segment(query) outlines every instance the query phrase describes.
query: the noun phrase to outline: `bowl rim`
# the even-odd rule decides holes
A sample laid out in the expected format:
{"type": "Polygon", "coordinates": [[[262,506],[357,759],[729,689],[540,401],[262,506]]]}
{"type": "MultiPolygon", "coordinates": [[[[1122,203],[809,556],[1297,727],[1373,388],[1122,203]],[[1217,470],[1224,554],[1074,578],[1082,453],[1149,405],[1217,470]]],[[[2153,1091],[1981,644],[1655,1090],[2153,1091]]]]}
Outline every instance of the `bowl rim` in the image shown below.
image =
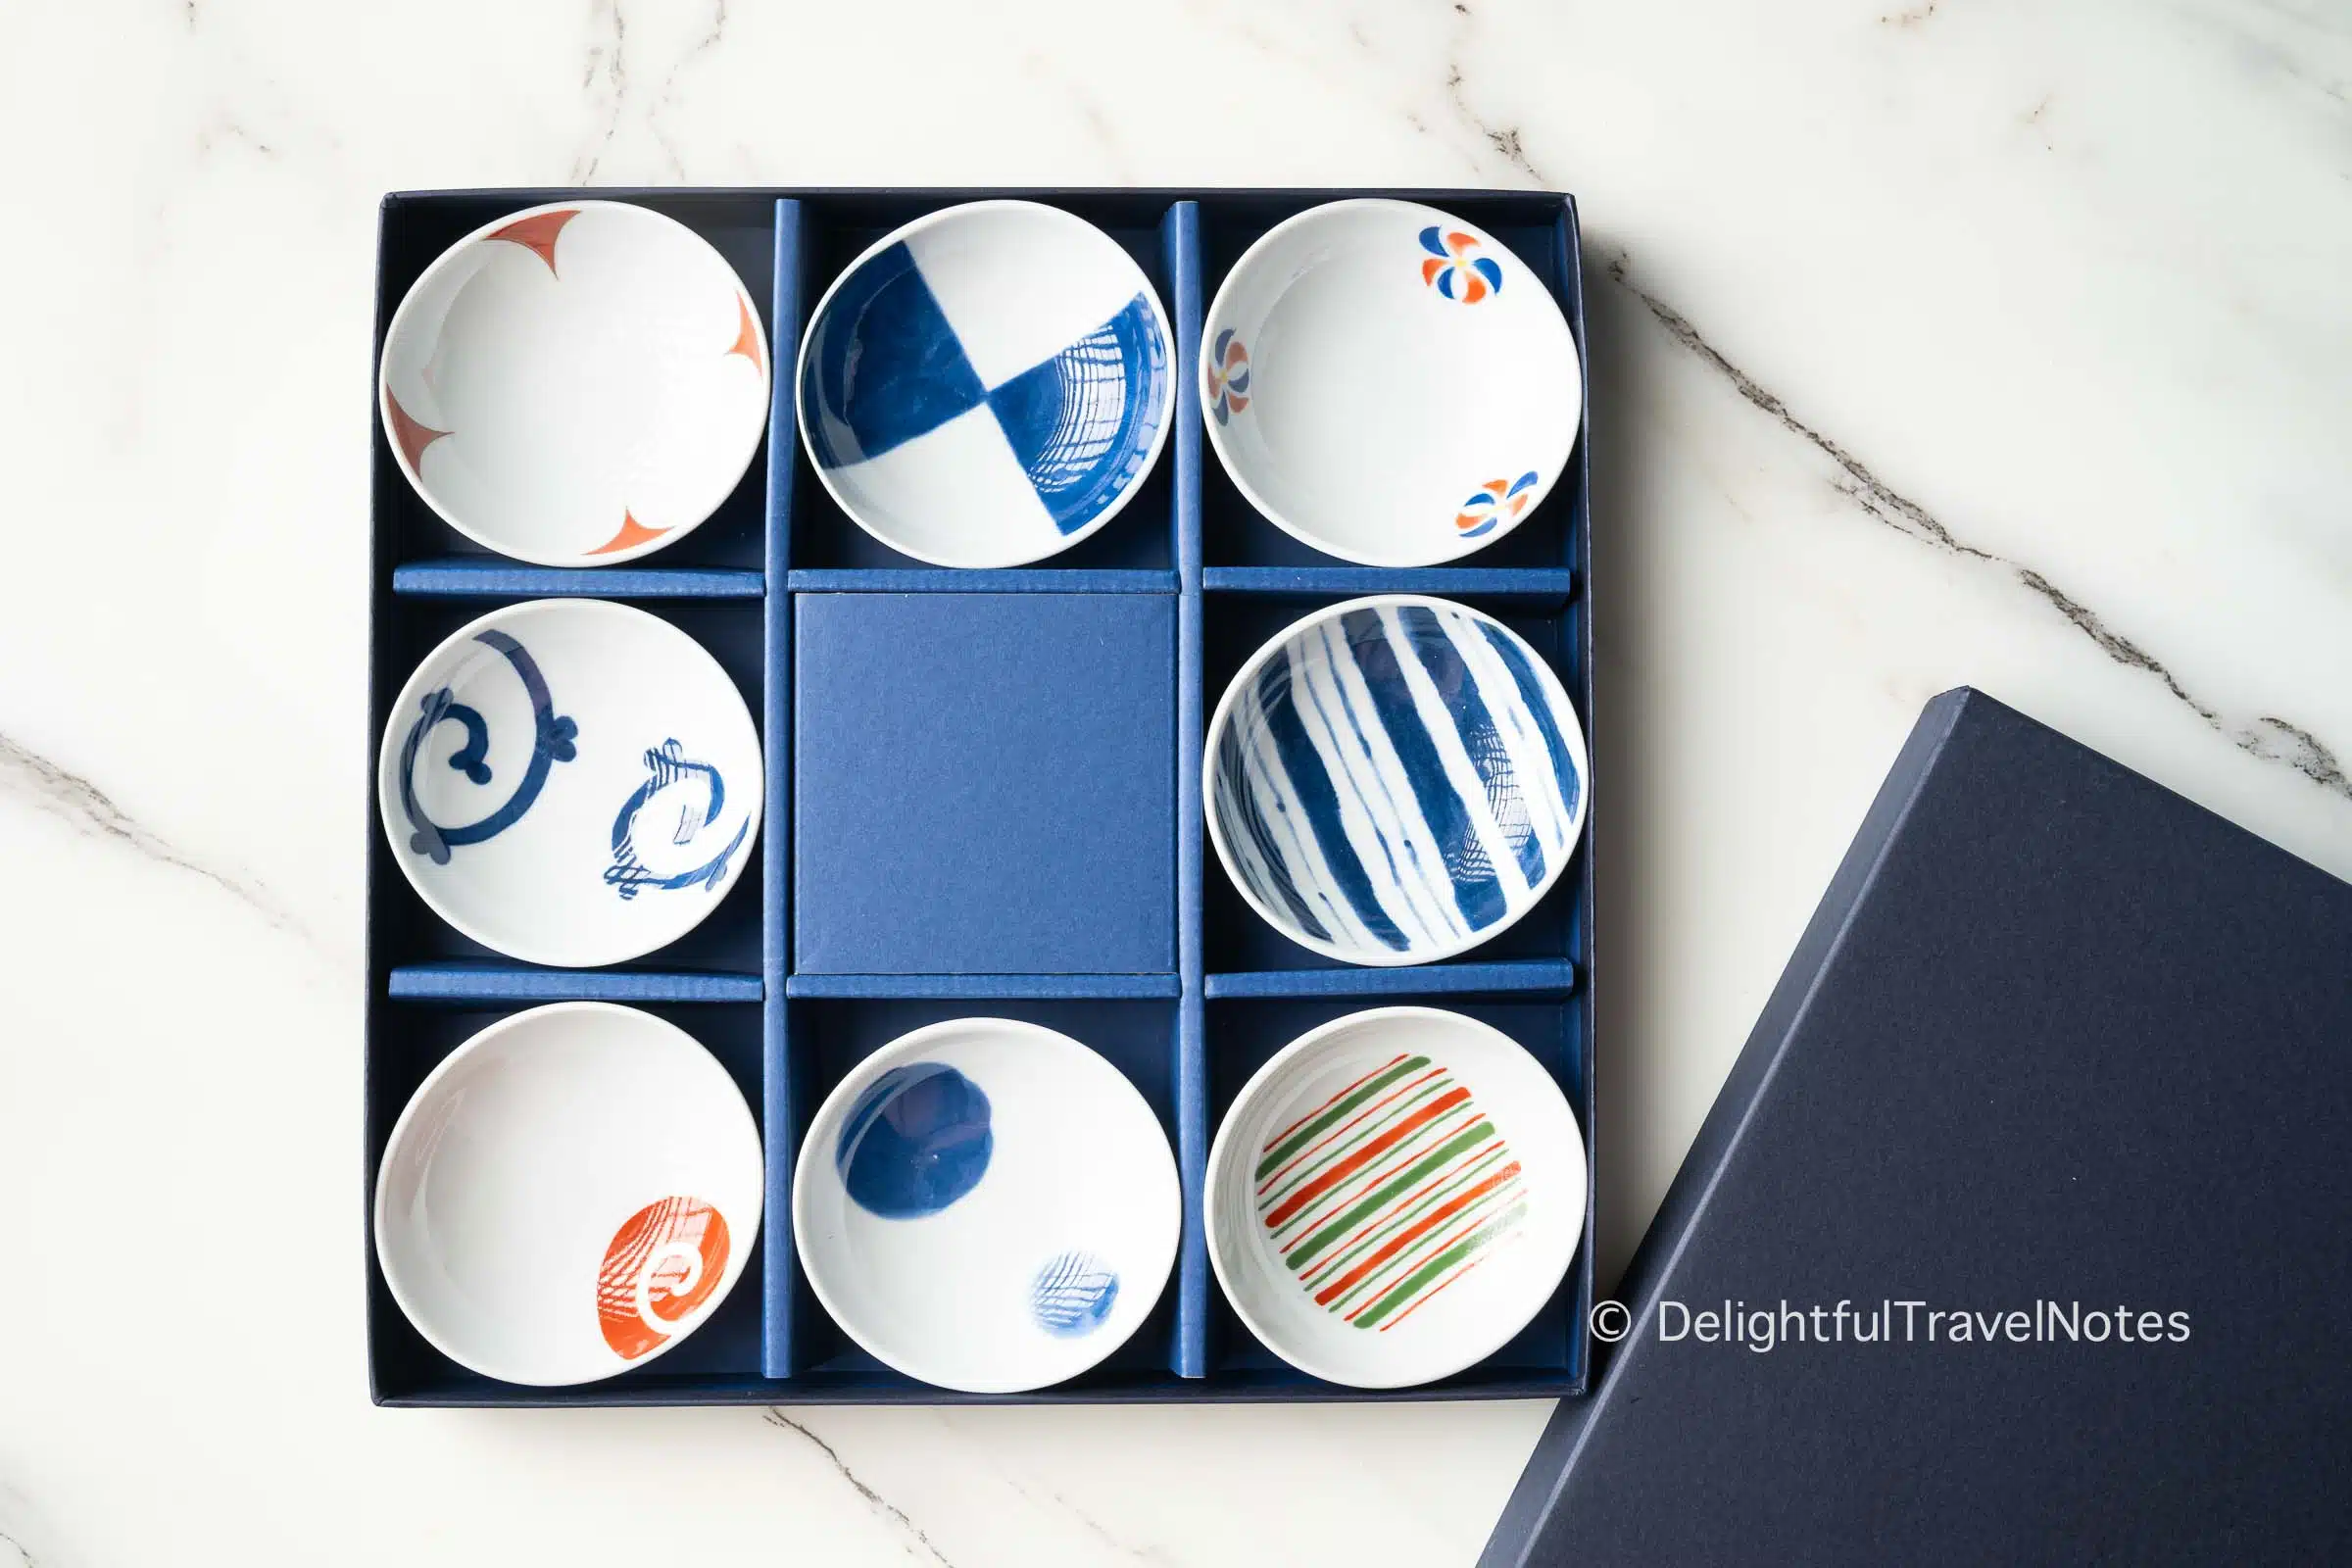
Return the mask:
{"type": "Polygon", "coordinates": [[[899,1035],[858,1060],[825,1096],[809,1118],[794,1163],[790,1209],[795,1252],[801,1273],[823,1310],[850,1340],[886,1366],[934,1387],[972,1394],[1012,1394],[1058,1386],[1093,1370],[1134,1339],[1164,1293],[1180,1252],[1185,1208],[1180,1172],[1166,1130],[1143,1094],[1109,1058],[1073,1036],[1040,1023],[989,1014],[974,1014],[937,1020],[899,1035]],[[887,1353],[828,1290],[811,1257],[814,1217],[808,1211],[817,1186],[808,1177],[830,1159],[821,1136],[855,1100],[890,1069],[928,1050],[940,1036],[968,1031],[978,1025],[1029,1035],[1051,1049],[1080,1052],[1110,1073],[1156,1137],[1151,1143],[1161,1158],[1151,1163],[1163,1171],[1173,1201],[1163,1219],[1164,1248],[1153,1247],[1149,1306],[1127,1334],[1105,1342],[1099,1354],[1082,1365],[1043,1383],[1026,1380],[959,1380],[936,1375],[938,1368],[924,1366],[922,1357],[887,1353]]]}
{"type": "Polygon", "coordinates": [[[1585,1234],[1590,1176],[1584,1134],[1563,1089],[1527,1048],[1493,1024],[1452,1009],[1415,1003],[1366,1007],[1324,1021],[1283,1046],[1246,1081],[1221,1118],[1204,1167],[1200,1198],[1202,1232],[1211,1267],[1228,1305],[1258,1342],[1293,1367],[1315,1378],[1344,1387],[1377,1389],[1417,1387],[1455,1375],[1494,1354],[1536,1319],[1567,1277],[1585,1234]],[[1372,1023],[1409,1017],[1438,1018],[1467,1026],[1527,1058],[1550,1094],[1539,1097],[1540,1106],[1513,1105],[1512,1114],[1557,1120],[1535,1133],[1536,1139],[1566,1143],[1581,1187],[1575,1203],[1564,1206],[1572,1219],[1558,1273],[1533,1298],[1524,1316],[1504,1315],[1500,1332],[1462,1339],[1469,1350],[1434,1373],[1402,1379],[1373,1380],[1342,1375],[1311,1352],[1299,1353],[1252,1316],[1233,1283],[1243,1265],[1225,1254],[1230,1238],[1219,1226],[1217,1199],[1236,1158],[1235,1131],[1251,1102],[1293,1064],[1343,1032],[1372,1023]]]}
{"type": "Polygon", "coordinates": [[[1214,709],[1205,733],[1201,766],[1201,800],[1208,837],[1228,880],[1251,910],[1283,936],[1316,954],[1357,966],[1388,968],[1437,963],[1469,953],[1508,931],[1547,898],[1581,850],[1592,790],[1592,771],[1583,721],[1555,669],[1519,635],[1494,615],[1459,601],[1419,593],[1379,593],[1323,606],[1296,619],[1266,639],[1232,677],[1214,709]],[[1240,695],[1272,658],[1309,628],[1354,611],[1412,605],[1462,612],[1496,628],[1526,653],[1543,685],[1571,722],[1566,734],[1580,786],[1568,836],[1570,852],[1549,861],[1543,880],[1526,904],[1494,924],[1432,951],[1368,954],[1306,933],[1285,914],[1270,906],[1239,872],[1218,818],[1215,783],[1219,745],[1240,695]]]}
{"type": "Polygon", "coordinates": [[[771,336],[755,296],[723,253],[691,226],[656,209],[629,201],[593,198],[536,204],[498,216],[450,243],[412,282],[386,325],[377,352],[376,382],[377,424],[392,461],[416,494],[435,515],[466,538],[502,557],[539,565],[592,570],[630,563],[663,550],[695,531],[727,503],[748,473],[766,434],[773,395],[774,354],[771,336]],[[656,537],[627,548],[595,555],[525,552],[493,537],[461,517],[434,494],[392,434],[389,378],[393,345],[399,341],[413,305],[427,285],[474,244],[516,221],[557,210],[618,210],[681,231],[719,264],[761,327],[760,418],[746,423],[749,432],[739,464],[710,509],[693,520],[672,524],[656,537]]]}
{"type": "Polygon", "coordinates": [[[411,1133],[416,1119],[446,1079],[503,1036],[552,1015],[591,1013],[624,1014],[679,1038],[692,1047],[734,1099],[760,1178],[750,1183],[754,1210],[743,1224],[743,1236],[758,1238],[765,1208],[765,1157],[758,1124],[738,1084],[710,1049],[681,1026],[645,1009],[607,1002],[574,1000],[533,1006],[499,1018],[469,1036],[430,1069],[403,1105],[373,1170],[369,1213],[376,1267],[405,1320],[431,1348],[462,1368],[494,1380],[525,1387],[574,1387],[601,1382],[653,1362],[701,1331],[749,1272],[750,1240],[732,1249],[718,1287],[682,1329],[635,1358],[584,1377],[550,1379],[502,1370],[459,1352],[422,1319],[416,1309],[387,1251],[389,1186],[384,1175],[411,1133]]]}
{"type": "Polygon", "coordinates": [[[430,912],[465,937],[512,959],[568,969],[600,968],[633,961],[682,939],[705,923],[724,901],[755,857],[748,853],[739,858],[689,925],[648,944],[620,954],[581,958],[534,945],[513,946],[494,939],[452,910],[419,876],[403,843],[403,828],[394,818],[396,795],[384,788],[395,772],[402,736],[401,714],[416,712],[427,671],[462,642],[469,641],[482,629],[529,612],[550,609],[650,622],[679,639],[705,662],[742,714],[752,734],[760,771],[756,787],[750,791],[745,844],[747,851],[756,843],[764,824],[767,761],[764,739],[732,676],[702,642],[678,627],[636,606],[593,597],[558,595],[503,605],[464,623],[434,645],[416,664],[387,710],[372,785],[377,797],[378,815],[392,861],[430,912]]]}
{"type": "Polygon", "coordinates": [[[1534,514],[1564,475],[1583,432],[1585,395],[1583,352],[1558,301],[1509,246],[1497,241],[1484,228],[1428,203],[1385,196],[1363,196],[1321,203],[1280,220],[1250,244],[1227,271],[1203,318],[1195,376],[1203,428],[1224,473],[1255,511],[1285,534],[1313,550],[1357,564],[1388,568],[1410,568],[1437,565],[1474,555],[1498,543],[1534,514]],[[1427,215],[1441,222],[1467,230],[1529,281],[1560,321],[1578,368],[1572,380],[1578,409],[1558,455],[1524,510],[1490,535],[1474,540],[1453,539],[1456,548],[1426,556],[1387,559],[1348,548],[1319,536],[1286,515],[1253,486],[1226,443],[1226,429],[1210,416],[1209,379],[1220,318],[1239,288],[1292,233],[1349,210],[1386,209],[1427,215]]]}
{"type": "Polygon", "coordinates": [[[990,198],[940,207],[893,229],[868,245],[840,270],[805,318],[795,358],[792,387],[796,432],[811,470],[834,505],[859,529],[894,552],[929,565],[957,570],[999,570],[1032,564],[1064,554],[1102,529],[1125,510],[1156,469],[1177,415],[1177,339],[1156,287],[1139,263],[1100,225],[1053,203],[1011,198],[990,198]],[[873,258],[922,232],[985,212],[1004,210],[1041,212],[1078,227],[1107,247],[1133,271],[1142,296],[1148,301],[1169,362],[1164,404],[1145,460],[1111,502],[1087,524],[1042,552],[986,566],[975,566],[931,557],[889,536],[847,499],[815,452],[808,427],[810,400],[803,396],[808,357],[818,326],[842,286],[873,258]]]}

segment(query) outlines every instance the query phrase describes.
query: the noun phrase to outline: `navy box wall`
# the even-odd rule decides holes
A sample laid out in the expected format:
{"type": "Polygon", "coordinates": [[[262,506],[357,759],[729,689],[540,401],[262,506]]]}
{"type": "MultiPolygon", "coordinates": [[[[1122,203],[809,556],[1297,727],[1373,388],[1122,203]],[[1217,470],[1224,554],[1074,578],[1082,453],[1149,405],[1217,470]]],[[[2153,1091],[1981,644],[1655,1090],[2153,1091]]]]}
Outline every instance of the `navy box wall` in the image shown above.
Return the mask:
{"type": "MultiPolygon", "coordinates": [[[[379,237],[377,345],[405,289],[449,242],[506,213],[551,200],[621,199],[656,207],[712,239],[760,301],[775,375],[770,430],[746,481],[709,524],[646,563],[592,570],[539,568],[483,553],[436,519],[405,483],[379,431],[374,449],[366,1156],[369,1186],[392,1121],[429,1064],[498,1015],[541,1002],[587,997],[652,1005],[706,1040],[735,1071],[763,1126],[769,1190],[759,1256],[719,1314],[680,1349],[644,1370],[573,1390],[518,1389],[470,1376],[429,1350],[389,1300],[368,1241],[371,1392],[383,1403],[967,1402],[874,1365],[822,1314],[799,1271],[789,1229],[790,1175],[801,1129],[852,1061],[919,1022],[973,1013],[1031,1017],[1084,1040],[1127,1072],[1161,1117],[1176,1151],[1187,1207],[1179,1261],[1153,1317],[1105,1366],[1068,1386],[986,1402],[1524,1396],[1584,1391],[1590,1238],[1560,1294],[1513,1346],[1432,1390],[1368,1393],[1330,1387],[1281,1365],[1239,1329],[1210,1278],[1200,1221],[1200,1179],[1217,1119],[1250,1066],[1316,1020],[1393,999],[1462,1007],[1521,1038],[1563,1082],[1592,1145],[1592,834],[1546,901],[1512,932],[1465,958],[1413,969],[1345,969],[1287,943],[1249,912],[1205,854],[1199,798],[1201,738],[1222,684],[1263,637],[1315,607],[1361,593],[1406,591],[1456,597],[1510,623],[1553,663],[1592,734],[1586,439],[1548,498],[1515,532],[1463,566],[1403,570],[1357,567],[1311,553],[1254,514],[1205,449],[1195,372],[1204,308],[1235,257],[1276,220],[1350,191],[515,191],[398,194],[385,199],[379,237]],[[935,606],[942,625],[972,616],[947,595],[1145,595],[1119,621],[1174,623],[1156,723],[1173,722],[1160,833],[1171,943],[1136,969],[1096,970],[1047,942],[1022,961],[834,972],[795,964],[796,620],[808,605],[863,593],[935,606]],[[733,672],[760,723],[768,773],[760,878],[743,878],[709,922],[670,948],[618,969],[571,972],[517,964],[472,947],[426,912],[387,855],[372,799],[374,753],[396,691],[434,640],[497,605],[556,593],[630,600],[686,627],[733,672]],[[1174,324],[1175,406],[1166,450],[1127,510],[1091,540],[1033,568],[953,572],[903,558],[855,528],[801,459],[794,408],[796,355],[806,315],[847,263],[889,229],[938,208],[994,195],[1051,201],[1104,228],[1145,268],[1174,324]]],[[[1406,191],[1495,233],[1553,290],[1584,345],[1574,204],[1560,195],[1406,191]]],[[[818,757],[809,787],[839,789],[818,757]]]]}

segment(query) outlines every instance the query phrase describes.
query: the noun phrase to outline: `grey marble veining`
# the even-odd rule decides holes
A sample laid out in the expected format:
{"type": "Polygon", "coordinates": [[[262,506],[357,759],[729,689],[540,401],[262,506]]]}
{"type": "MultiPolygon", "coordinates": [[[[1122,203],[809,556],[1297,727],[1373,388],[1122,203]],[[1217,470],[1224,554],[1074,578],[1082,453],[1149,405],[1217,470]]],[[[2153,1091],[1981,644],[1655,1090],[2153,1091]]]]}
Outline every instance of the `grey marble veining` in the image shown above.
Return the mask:
{"type": "Polygon", "coordinates": [[[1599,701],[1592,746],[1601,889],[1600,1274],[1611,1278],[1646,1219],[1920,703],[1974,681],[2336,872],[2352,876],[2352,18],[2338,5],[2222,0],[1998,8],[1957,0],[1652,7],[1520,0],[1191,1],[1152,17],[1064,0],[989,7],[548,1],[490,11],[446,0],[322,8],[287,0],[0,7],[0,135],[19,153],[0,188],[0,458],[14,524],[0,589],[0,833],[16,895],[0,914],[0,1191],[44,1198],[9,1238],[43,1282],[0,1297],[0,1564],[540,1559],[1002,1563],[1469,1562],[1546,1413],[1542,1404],[1260,1409],[374,1412],[365,1403],[357,1156],[367,477],[373,204],[388,187],[581,182],[1540,185],[1578,192],[1589,244],[1599,701]]]}

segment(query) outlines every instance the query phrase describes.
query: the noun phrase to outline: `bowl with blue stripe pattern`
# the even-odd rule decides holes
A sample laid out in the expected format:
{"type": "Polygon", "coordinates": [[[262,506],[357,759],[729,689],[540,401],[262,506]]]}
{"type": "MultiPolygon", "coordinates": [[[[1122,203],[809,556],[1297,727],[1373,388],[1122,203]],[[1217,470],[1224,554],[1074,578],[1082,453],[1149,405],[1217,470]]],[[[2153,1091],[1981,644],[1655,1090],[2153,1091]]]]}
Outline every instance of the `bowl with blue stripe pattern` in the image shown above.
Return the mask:
{"type": "Polygon", "coordinates": [[[1411,965],[1458,956],[1507,930],[1540,902],[1565,869],[1584,828],[1590,772],[1582,726],[1555,673],[1526,642],[1494,618],[1446,599],[1385,594],[1333,605],[1293,623],[1257,651],[1229,685],[1210,721],[1204,762],[1207,826],[1217,857],[1250,907],[1291,940],[1328,957],[1364,965],[1411,965]]]}
{"type": "Polygon", "coordinates": [[[1101,530],[1127,505],[1153,466],[1166,438],[1173,393],[1172,333],[1158,297],[1135,260],[1103,231],[1065,211],[1039,203],[997,199],[942,209],[889,233],[861,254],[825,292],[804,337],[797,373],[799,429],[818,477],[835,502],[867,533],[909,558],[950,567],[1009,567],[1056,555],[1101,530]]]}

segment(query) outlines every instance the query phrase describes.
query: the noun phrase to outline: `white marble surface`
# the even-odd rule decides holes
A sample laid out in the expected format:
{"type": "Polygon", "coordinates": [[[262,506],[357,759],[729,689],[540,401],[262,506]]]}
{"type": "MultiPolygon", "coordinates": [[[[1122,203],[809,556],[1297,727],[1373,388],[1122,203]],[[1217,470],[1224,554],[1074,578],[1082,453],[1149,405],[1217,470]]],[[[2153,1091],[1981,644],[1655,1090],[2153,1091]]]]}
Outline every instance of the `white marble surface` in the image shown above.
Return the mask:
{"type": "Polygon", "coordinates": [[[2341,875],[2352,867],[2352,24],[2327,0],[1616,5],[1369,0],[1346,6],[1194,0],[1152,20],[1092,0],[1021,5],[305,4],[300,0],[0,1],[0,466],[11,525],[0,574],[0,1563],[554,1560],[1019,1563],[1469,1562],[1547,1407],[394,1413],[368,1407],[362,1367],[358,1141],[367,380],[373,205],[384,188],[563,181],[1544,184],[1582,197],[1591,254],[1600,662],[1602,1269],[1615,1277],[1919,704],[1967,680],[2072,731],[2341,875]]]}

